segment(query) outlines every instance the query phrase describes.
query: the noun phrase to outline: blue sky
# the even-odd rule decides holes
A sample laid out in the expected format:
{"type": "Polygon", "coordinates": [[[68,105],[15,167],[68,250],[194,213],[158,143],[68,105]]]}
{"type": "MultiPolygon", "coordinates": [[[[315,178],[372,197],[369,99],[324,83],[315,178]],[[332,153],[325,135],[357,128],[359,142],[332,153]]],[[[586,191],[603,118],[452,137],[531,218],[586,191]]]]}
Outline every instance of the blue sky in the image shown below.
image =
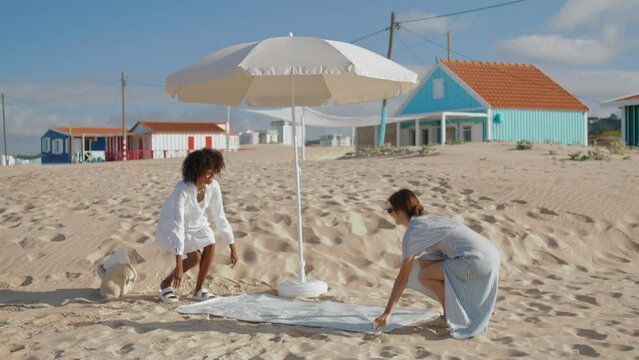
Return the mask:
{"type": "MultiPolygon", "coordinates": [[[[499,3],[505,0],[397,1],[169,1],[23,1],[0,0],[0,90],[5,96],[10,153],[37,153],[39,148],[39,137],[52,125],[92,126],[120,124],[120,72],[125,71],[129,79],[127,89],[127,122],[129,126],[142,119],[175,120],[225,119],[226,107],[178,103],[162,90],[166,76],[210,53],[230,45],[293,33],[298,36],[313,36],[349,42],[388,26],[390,13],[394,10],[399,21],[447,13],[499,3]]],[[[597,106],[599,101],[639,91],[639,26],[639,0],[528,0],[521,3],[476,13],[423,22],[405,24],[395,40],[393,60],[422,73],[439,57],[445,57],[446,50],[425,41],[422,36],[445,46],[445,31],[452,30],[455,58],[494,61],[533,63],[592,108],[594,115],[606,114],[617,110],[597,106]]],[[[267,128],[269,122],[233,108],[231,117],[237,130],[267,128]]],[[[380,105],[376,102],[344,107],[329,107],[324,111],[352,115],[378,114],[380,105]]],[[[386,55],[389,32],[383,32],[356,44],[386,55]]],[[[322,132],[314,128],[309,135],[316,136],[322,132]]]]}

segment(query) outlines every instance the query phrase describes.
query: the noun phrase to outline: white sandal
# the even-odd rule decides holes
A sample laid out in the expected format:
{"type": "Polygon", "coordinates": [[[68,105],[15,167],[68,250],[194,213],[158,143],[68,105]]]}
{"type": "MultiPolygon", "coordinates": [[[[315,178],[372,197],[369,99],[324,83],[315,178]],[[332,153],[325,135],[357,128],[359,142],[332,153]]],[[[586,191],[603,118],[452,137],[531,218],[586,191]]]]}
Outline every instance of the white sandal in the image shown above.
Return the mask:
{"type": "Polygon", "coordinates": [[[177,296],[174,292],[172,288],[173,287],[169,287],[159,290],[159,291],[158,295],[161,300],[165,302],[178,302],[179,300],[177,296]]]}
{"type": "Polygon", "coordinates": [[[196,295],[192,297],[193,300],[200,301],[204,301],[212,299],[216,297],[216,296],[204,288],[203,288],[199,290],[196,295]]]}

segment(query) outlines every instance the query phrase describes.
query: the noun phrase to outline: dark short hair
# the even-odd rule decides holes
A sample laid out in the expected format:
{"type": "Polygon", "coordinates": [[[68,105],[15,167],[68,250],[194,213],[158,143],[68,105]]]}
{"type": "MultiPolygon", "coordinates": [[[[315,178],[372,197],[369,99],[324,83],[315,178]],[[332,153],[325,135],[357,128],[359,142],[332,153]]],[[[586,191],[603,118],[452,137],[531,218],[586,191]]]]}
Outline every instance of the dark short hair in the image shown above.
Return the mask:
{"type": "Polygon", "coordinates": [[[191,152],[185,159],[182,166],[182,175],[185,182],[195,183],[198,177],[208,170],[213,170],[214,174],[219,174],[225,167],[223,155],[220,151],[214,149],[205,148],[191,152]]]}
{"type": "Polygon", "coordinates": [[[412,191],[408,189],[401,189],[393,194],[389,197],[388,201],[393,210],[400,210],[406,213],[409,218],[413,216],[419,216],[424,215],[424,209],[416,195],[412,191]]]}

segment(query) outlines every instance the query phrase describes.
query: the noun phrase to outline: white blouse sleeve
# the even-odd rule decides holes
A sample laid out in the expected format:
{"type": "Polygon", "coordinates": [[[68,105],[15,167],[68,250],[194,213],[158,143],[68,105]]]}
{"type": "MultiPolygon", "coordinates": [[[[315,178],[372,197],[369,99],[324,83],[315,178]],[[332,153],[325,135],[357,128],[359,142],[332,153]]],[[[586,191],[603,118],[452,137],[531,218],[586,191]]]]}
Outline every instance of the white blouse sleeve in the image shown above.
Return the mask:
{"type": "Polygon", "coordinates": [[[187,196],[186,192],[182,188],[176,195],[172,205],[171,213],[173,226],[172,227],[170,236],[173,246],[176,255],[183,255],[185,247],[185,207],[187,196]]]}
{"type": "Polygon", "coordinates": [[[232,228],[225,215],[223,204],[222,196],[219,184],[216,180],[213,186],[213,190],[210,209],[213,220],[221,236],[229,245],[234,243],[234,237],[232,228]]]}

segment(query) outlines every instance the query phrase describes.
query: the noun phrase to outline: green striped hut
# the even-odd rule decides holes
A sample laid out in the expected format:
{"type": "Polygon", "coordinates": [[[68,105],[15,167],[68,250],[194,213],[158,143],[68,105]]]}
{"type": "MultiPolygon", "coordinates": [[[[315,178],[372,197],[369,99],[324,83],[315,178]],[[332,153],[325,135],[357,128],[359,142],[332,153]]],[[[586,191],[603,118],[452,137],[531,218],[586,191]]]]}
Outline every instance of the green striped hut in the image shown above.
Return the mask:
{"type": "Polygon", "coordinates": [[[639,93],[631,95],[628,95],[606,101],[601,104],[604,106],[614,106],[622,109],[621,132],[622,140],[629,146],[639,146],[639,93]]]}

